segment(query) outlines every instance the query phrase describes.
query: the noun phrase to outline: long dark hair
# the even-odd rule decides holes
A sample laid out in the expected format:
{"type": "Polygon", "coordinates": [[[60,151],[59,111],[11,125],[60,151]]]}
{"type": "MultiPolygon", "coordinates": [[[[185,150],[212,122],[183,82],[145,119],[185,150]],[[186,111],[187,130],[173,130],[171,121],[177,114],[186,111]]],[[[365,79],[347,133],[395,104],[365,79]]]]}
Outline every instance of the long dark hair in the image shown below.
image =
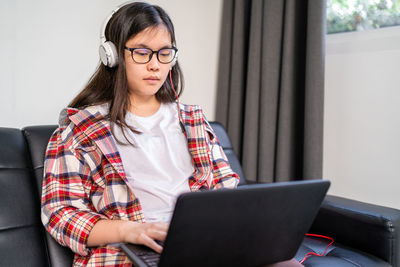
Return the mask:
{"type": "MultiPolygon", "coordinates": [[[[129,97],[129,91],[125,67],[124,46],[128,40],[147,28],[162,25],[166,26],[171,37],[172,44],[176,45],[174,27],[171,20],[168,15],[162,8],[158,6],[140,2],[134,2],[121,7],[112,17],[106,26],[105,35],[107,40],[114,43],[118,52],[118,65],[113,68],[100,64],[84,89],[70,102],[69,107],[81,109],[88,106],[106,103],[109,103],[109,112],[107,119],[111,121],[111,126],[115,124],[123,128],[124,126],[134,130],[125,122],[125,116],[130,106],[129,97]]],[[[173,102],[176,99],[168,77],[156,94],[156,99],[163,103],[173,102]]],[[[184,84],[183,79],[183,75],[177,61],[171,71],[173,85],[179,97],[182,92],[184,84]]],[[[112,132],[114,127],[111,127],[112,132]]]]}

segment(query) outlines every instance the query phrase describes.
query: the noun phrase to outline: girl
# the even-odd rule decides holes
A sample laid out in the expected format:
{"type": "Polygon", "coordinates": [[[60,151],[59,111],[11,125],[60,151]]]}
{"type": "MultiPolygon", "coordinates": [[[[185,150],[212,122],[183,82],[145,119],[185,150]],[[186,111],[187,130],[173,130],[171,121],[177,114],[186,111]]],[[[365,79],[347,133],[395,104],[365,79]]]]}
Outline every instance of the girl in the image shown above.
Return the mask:
{"type": "Polygon", "coordinates": [[[162,248],[155,240],[164,241],[177,196],[182,192],[223,188],[233,188],[237,185],[239,177],[232,171],[220,146],[200,107],[179,104],[174,88],[181,94],[183,82],[182,75],[177,58],[177,51],[173,24],[164,10],[159,7],[144,3],[135,2],[123,6],[106,19],[100,52],[102,62],[87,85],[60,115],[59,127],[51,137],[46,152],[44,178],[42,190],[42,221],[48,232],[61,244],[70,247],[75,253],[74,266],[110,266],[130,264],[124,253],[108,244],[119,242],[143,244],[161,253],[162,248]]]}
{"type": "Polygon", "coordinates": [[[177,97],[182,92],[183,80],[179,65],[173,24],[164,10],[157,6],[136,2],[125,5],[113,12],[102,27],[100,54],[102,62],[87,85],[60,115],[59,128],[53,133],[46,151],[42,192],[42,222],[49,233],[62,245],[67,246],[75,252],[74,266],[128,266],[132,264],[121,250],[108,244],[123,242],[143,244],[161,253],[162,248],[155,240],[164,241],[177,196],[183,192],[237,187],[239,177],[231,169],[224,153],[212,129],[206,120],[200,107],[180,104],[177,97]]]}

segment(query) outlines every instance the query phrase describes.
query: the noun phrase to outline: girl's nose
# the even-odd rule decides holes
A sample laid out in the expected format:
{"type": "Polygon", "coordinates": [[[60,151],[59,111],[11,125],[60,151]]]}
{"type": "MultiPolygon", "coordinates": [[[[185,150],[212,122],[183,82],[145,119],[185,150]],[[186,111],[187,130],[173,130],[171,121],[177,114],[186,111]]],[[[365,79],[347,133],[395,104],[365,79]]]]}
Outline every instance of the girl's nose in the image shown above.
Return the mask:
{"type": "Polygon", "coordinates": [[[159,69],[160,67],[159,62],[156,55],[155,54],[147,64],[149,70],[154,71],[159,69]]]}

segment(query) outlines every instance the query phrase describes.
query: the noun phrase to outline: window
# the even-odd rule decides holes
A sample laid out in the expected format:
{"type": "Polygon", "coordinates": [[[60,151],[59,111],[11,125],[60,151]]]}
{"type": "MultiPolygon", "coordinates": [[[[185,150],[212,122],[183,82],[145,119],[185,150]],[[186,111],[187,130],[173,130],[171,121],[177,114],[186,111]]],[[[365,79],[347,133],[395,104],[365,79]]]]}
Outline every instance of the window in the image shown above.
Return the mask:
{"type": "Polygon", "coordinates": [[[400,0],[327,0],[327,34],[334,33],[352,31],[356,31],[372,29],[377,29],[383,27],[400,25],[400,0]]]}

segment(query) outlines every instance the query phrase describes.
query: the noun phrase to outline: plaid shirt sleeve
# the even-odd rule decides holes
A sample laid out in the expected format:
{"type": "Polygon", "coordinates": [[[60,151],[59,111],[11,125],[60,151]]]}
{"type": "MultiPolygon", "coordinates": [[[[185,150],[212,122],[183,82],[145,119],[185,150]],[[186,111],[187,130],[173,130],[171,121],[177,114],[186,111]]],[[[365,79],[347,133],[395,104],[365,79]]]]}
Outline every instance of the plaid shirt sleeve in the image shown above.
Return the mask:
{"type": "Polygon", "coordinates": [[[64,131],[57,129],[53,134],[49,142],[46,152],[44,168],[44,179],[42,187],[41,210],[41,219],[47,231],[62,245],[70,247],[74,252],[84,256],[88,255],[90,251],[86,246],[88,236],[91,230],[97,221],[105,217],[95,212],[91,206],[87,190],[90,188],[90,170],[80,153],[71,148],[73,136],[73,130],[67,127],[64,131]],[[65,134],[69,137],[67,142],[60,137],[65,134]]]}
{"type": "Polygon", "coordinates": [[[206,130],[209,134],[210,139],[208,141],[212,164],[213,166],[213,180],[210,187],[211,189],[230,188],[236,188],[239,182],[239,177],[231,168],[227,158],[219,141],[217,137],[212,128],[205,117],[203,112],[203,122],[204,120],[206,130]]]}

